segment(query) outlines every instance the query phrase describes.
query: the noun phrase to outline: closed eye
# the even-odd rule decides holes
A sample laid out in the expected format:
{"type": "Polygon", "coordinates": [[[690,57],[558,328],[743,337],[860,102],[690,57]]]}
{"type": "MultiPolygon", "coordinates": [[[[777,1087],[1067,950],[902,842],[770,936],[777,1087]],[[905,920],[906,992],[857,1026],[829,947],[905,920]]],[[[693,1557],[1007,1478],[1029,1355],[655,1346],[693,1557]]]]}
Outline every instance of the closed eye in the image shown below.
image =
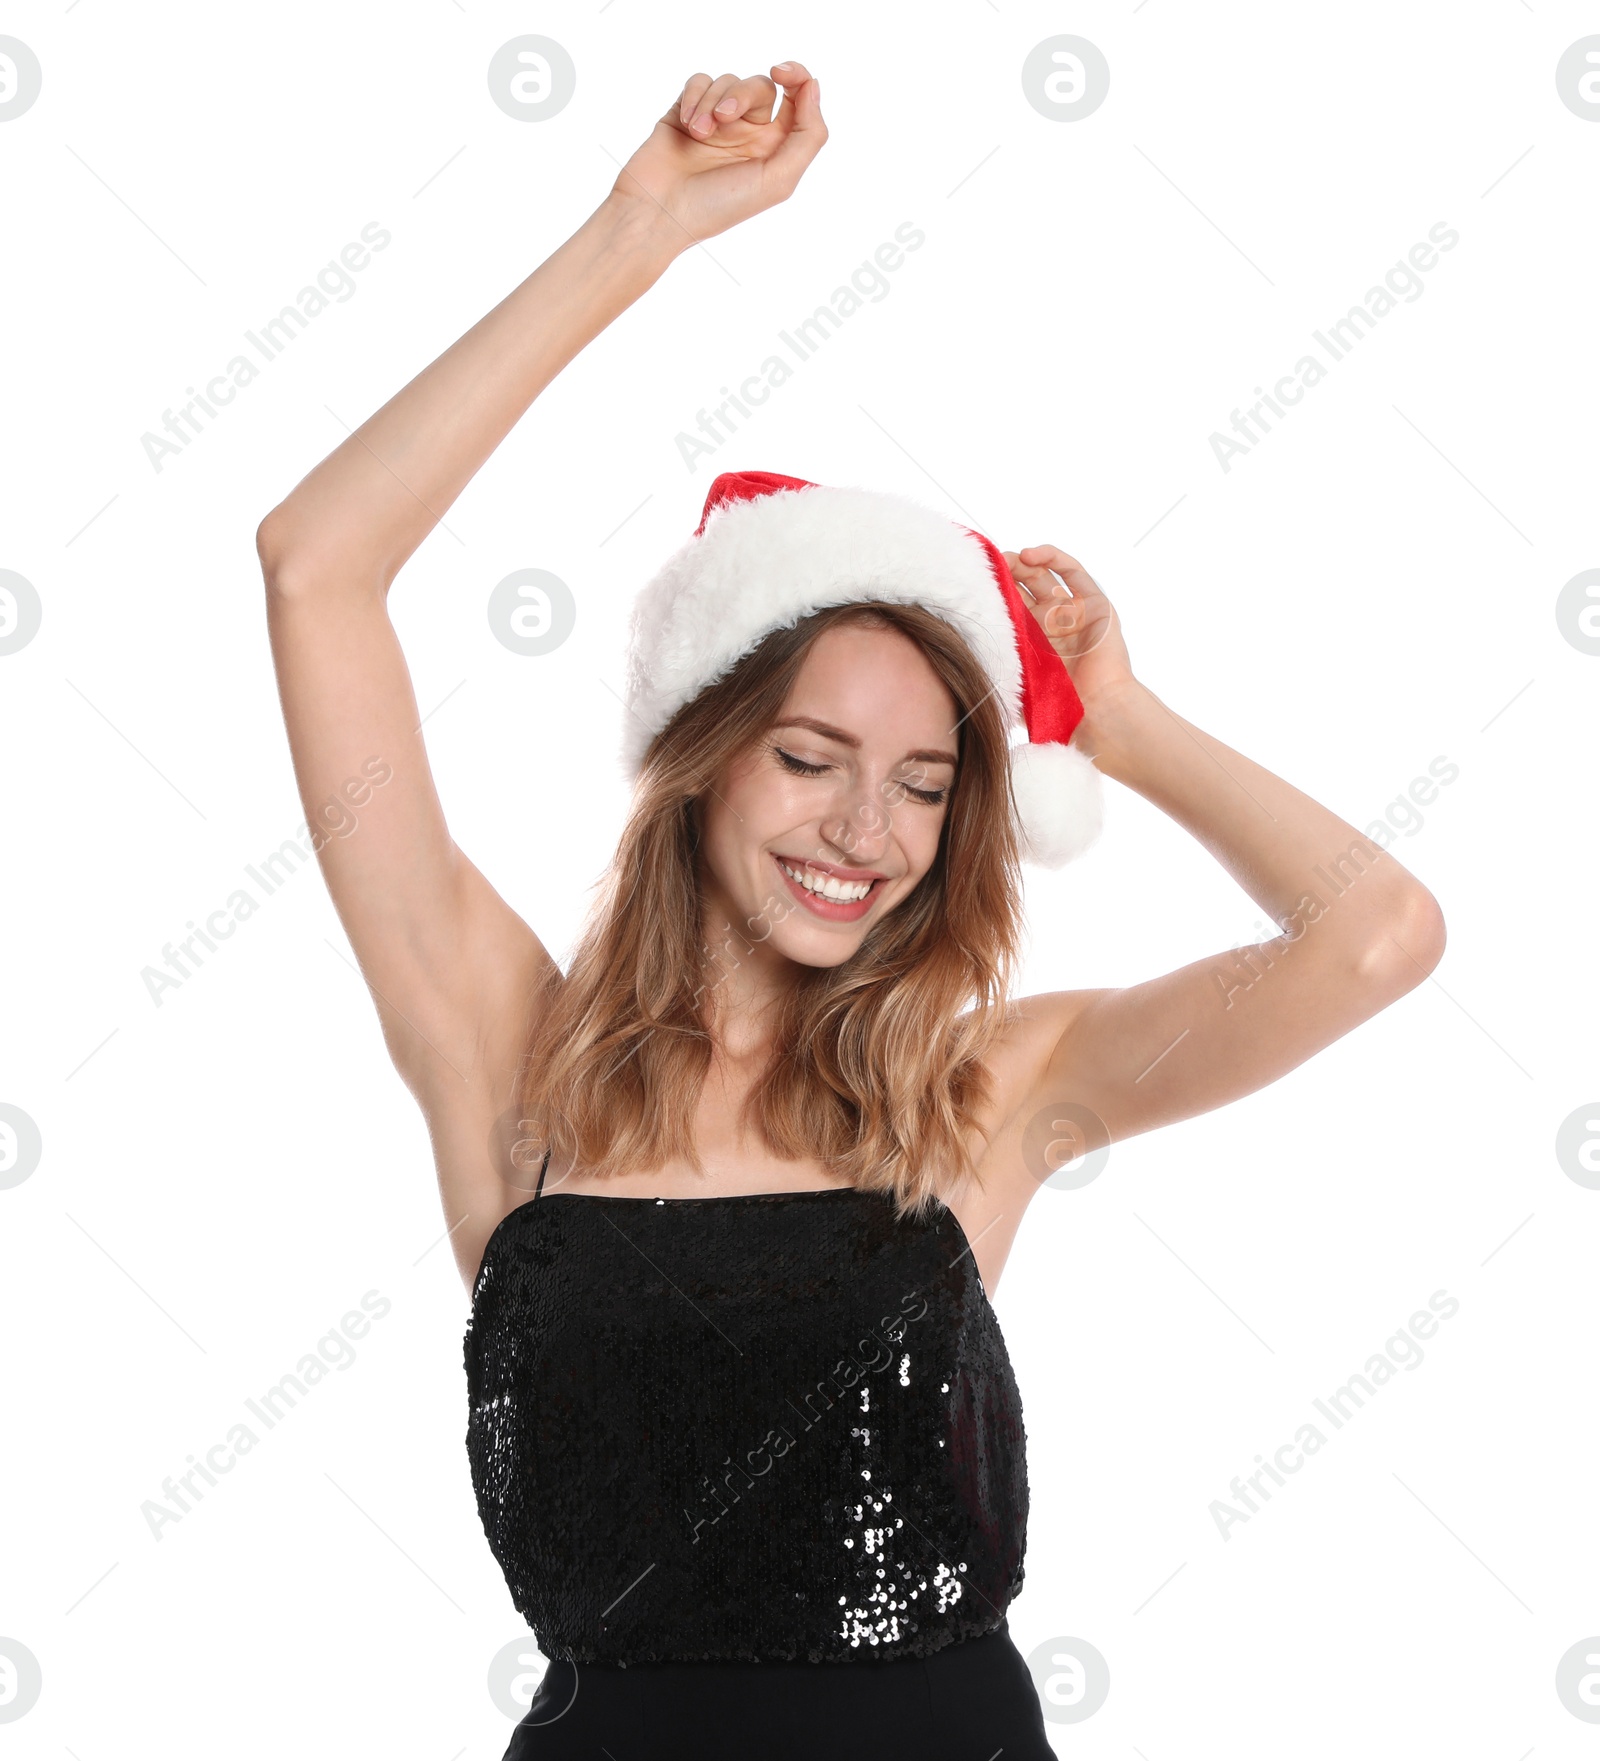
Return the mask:
{"type": "Polygon", "coordinates": [[[814,777],[820,775],[830,767],[825,764],[807,762],[775,745],[772,749],[784,767],[794,774],[814,777]]]}
{"type": "MultiPolygon", "coordinates": [[[[793,774],[811,777],[819,776],[832,767],[827,764],[806,761],[774,744],[772,750],[783,766],[793,774]]],[[[902,780],[898,780],[890,786],[924,805],[934,806],[943,805],[948,795],[948,789],[922,789],[902,780]]]]}

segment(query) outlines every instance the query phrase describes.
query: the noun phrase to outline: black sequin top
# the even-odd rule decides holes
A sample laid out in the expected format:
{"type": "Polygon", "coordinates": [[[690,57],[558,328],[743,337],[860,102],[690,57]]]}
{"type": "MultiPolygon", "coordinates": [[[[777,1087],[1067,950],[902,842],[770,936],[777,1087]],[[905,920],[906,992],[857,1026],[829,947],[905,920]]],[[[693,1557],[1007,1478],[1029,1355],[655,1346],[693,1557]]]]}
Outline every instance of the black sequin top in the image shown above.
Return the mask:
{"type": "Polygon", "coordinates": [[[890,1195],[839,1188],[681,1200],[545,1193],[509,1212],[490,1236],[475,1284],[463,1351],[469,1391],[467,1447],[480,1516],[514,1603],[547,1658],[576,1662],[874,1660],[922,1654],[995,1630],[1022,1583],[1028,1499],[1021,1401],[1003,1338],[960,1224],[942,1204],[928,1221],[898,1220],[890,1195]]]}

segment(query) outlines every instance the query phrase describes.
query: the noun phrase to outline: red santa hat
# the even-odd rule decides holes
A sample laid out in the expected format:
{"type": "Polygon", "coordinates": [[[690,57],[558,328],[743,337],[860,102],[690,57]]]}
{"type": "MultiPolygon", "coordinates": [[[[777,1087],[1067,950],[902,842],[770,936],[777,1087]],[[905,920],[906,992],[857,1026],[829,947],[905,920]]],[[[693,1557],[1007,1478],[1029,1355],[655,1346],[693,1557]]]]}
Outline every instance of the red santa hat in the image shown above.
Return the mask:
{"type": "Polygon", "coordinates": [[[1012,786],[1025,856],[1042,867],[1059,868],[1087,850],[1101,828],[1102,779],[1092,760],[1070,741],[1085,712],[1070,675],[1031,612],[1002,555],[988,538],[906,498],[880,492],[822,486],[769,472],[722,473],[711,485],[700,526],[639,594],[630,625],[624,765],[635,777],[651,741],[681,708],[753,650],[766,635],[825,607],[860,602],[915,604],[943,617],[966,637],[993,683],[1009,727],[1027,737],[1012,748],[1012,786]]]}

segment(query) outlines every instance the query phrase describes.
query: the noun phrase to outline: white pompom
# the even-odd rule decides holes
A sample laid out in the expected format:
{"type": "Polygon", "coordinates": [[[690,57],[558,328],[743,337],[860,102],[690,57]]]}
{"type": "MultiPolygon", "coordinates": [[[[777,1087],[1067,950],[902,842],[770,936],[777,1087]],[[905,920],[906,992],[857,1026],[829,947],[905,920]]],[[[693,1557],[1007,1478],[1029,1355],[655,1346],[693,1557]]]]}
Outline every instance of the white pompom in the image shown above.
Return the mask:
{"type": "Polygon", "coordinates": [[[1045,742],[1020,744],[1012,749],[1011,763],[1012,783],[1026,859],[1043,868],[1060,868],[1084,853],[1101,833],[1103,813],[1103,778],[1091,759],[1075,745],[1045,742]]]}

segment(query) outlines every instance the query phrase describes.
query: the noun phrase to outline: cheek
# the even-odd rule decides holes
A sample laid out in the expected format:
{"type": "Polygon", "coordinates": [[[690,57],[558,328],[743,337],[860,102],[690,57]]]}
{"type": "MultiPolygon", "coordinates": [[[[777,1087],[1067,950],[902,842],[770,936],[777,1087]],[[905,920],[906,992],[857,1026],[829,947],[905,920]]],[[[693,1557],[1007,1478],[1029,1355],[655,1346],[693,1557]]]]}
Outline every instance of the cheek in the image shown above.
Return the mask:
{"type": "Polygon", "coordinates": [[[728,837],[747,849],[790,835],[816,821],[821,810],[816,782],[757,765],[742,773],[733,771],[721,791],[725,802],[718,805],[727,824],[728,837]]]}
{"type": "Polygon", "coordinates": [[[917,835],[916,848],[919,865],[924,873],[933,866],[937,857],[947,815],[944,811],[924,813],[917,835]]]}
{"type": "Polygon", "coordinates": [[[794,798],[793,778],[777,777],[756,767],[730,770],[704,798],[702,803],[703,853],[708,864],[725,885],[741,890],[749,884],[751,866],[759,862],[763,845],[786,836],[806,821],[806,806],[794,798]]]}
{"type": "Polygon", "coordinates": [[[727,808],[715,803],[705,816],[702,852],[707,866],[725,884],[733,880],[737,869],[746,827],[742,824],[736,807],[731,802],[727,808]]]}

